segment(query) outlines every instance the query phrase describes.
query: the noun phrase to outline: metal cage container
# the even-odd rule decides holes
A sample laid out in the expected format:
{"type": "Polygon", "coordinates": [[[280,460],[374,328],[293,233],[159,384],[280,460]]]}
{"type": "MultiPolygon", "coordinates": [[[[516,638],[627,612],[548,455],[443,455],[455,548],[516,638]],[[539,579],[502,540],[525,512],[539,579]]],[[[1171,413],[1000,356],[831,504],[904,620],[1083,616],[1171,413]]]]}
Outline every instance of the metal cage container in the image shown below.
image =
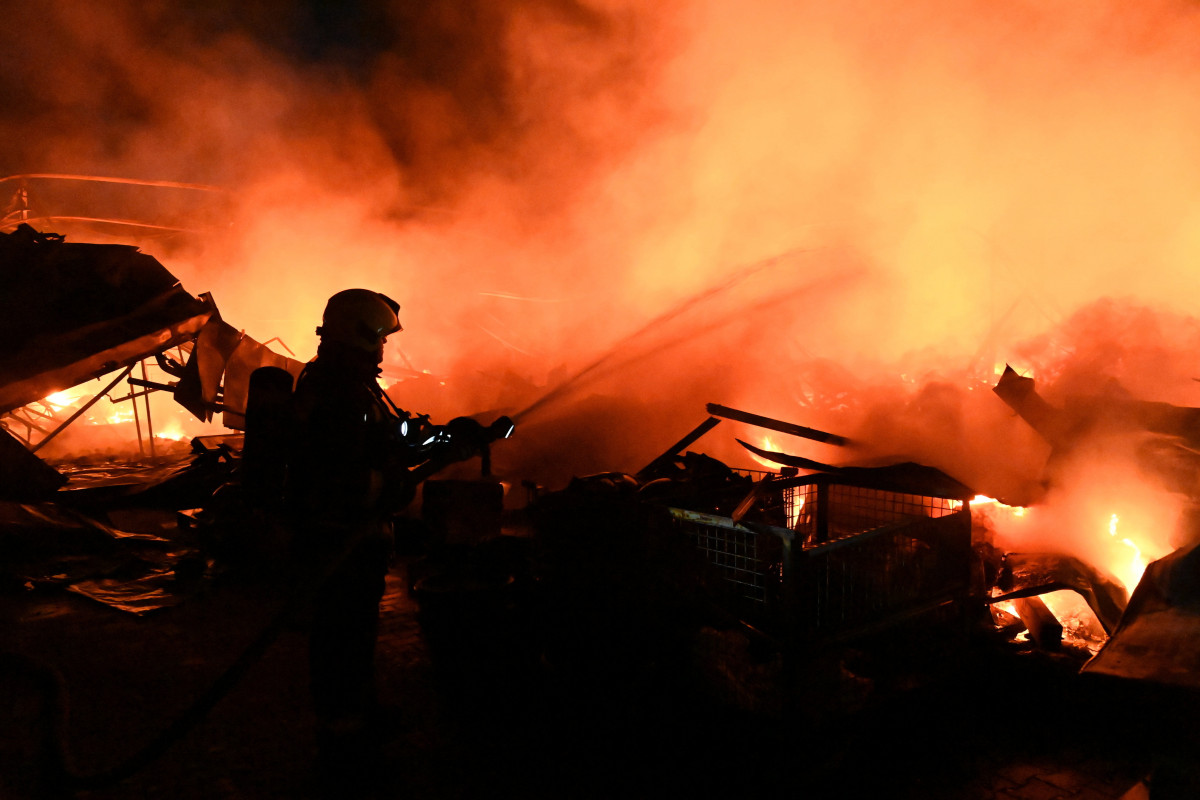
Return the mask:
{"type": "Polygon", "coordinates": [[[806,640],[849,637],[960,601],[969,590],[971,547],[970,504],[964,499],[912,493],[850,482],[838,475],[819,474],[761,482],[744,513],[726,517],[675,508],[668,509],[671,525],[698,546],[721,579],[726,591],[723,598],[730,610],[745,621],[779,638],[806,640]]]}

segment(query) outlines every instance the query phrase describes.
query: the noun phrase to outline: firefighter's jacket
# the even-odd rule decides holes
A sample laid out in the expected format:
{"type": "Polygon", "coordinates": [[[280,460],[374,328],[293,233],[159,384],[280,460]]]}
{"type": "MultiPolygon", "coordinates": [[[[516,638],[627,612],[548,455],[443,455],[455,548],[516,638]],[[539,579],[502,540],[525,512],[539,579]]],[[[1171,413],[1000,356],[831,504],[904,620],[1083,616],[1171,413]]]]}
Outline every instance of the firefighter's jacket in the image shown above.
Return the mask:
{"type": "MultiPolygon", "coordinates": [[[[339,345],[322,343],[316,358],[306,366],[298,380],[293,399],[295,430],[289,462],[285,504],[298,530],[319,531],[322,539],[340,539],[385,521],[392,508],[390,497],[405,487],[389,486],[389,476],[394,476],[395,442],[392,432],[399,420],[384,399],[376,378],[379,370],[366,354],[339,345]]],[[[327,541],[320,549],[332,547],[337,542],[327,541]]]]}

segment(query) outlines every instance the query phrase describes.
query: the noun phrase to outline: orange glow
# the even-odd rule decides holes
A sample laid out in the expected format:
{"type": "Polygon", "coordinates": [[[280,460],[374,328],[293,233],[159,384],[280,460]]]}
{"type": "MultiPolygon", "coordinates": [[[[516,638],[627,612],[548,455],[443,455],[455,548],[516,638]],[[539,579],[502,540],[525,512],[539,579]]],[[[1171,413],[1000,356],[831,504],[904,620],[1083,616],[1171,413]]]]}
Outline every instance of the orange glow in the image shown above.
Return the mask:
{"type": "Polygon", "coordinates": [[[1014,617],[1018,616],[1017,610],[1013,602],[1008,600],[992,604],[992,608],[1000,610],[1014,617]]]}
{"type": "Polygon", "coordinates": [[[1021,549],[1050,552],[1064,551],[1079,557],[1085,562],[1110,574],[1131,594],[1145,571],[1148,561],[1144,551],[1158,552],[1159,557],[1169,549],[1155,542],[1154,538],[1138,533],[1123,536],[1118,534],[1119,514],[1111,513],[1090,533],[1081,524],[1090,516],[1084,511],[1071,511],[1072,516],[1063,517],[1064,509],[1056,504],[1045,507],[1024,508],[1010,507],[986,497],[976,497],[972,502],[973,512],[979,513],[977,519],[996,534],[998,544],[1006,549],[1021,549]]]}
{"type": "Polygon", "coordinates": [[[162,439],[172,441],[181,441],[189,437],[184,431],[182,427],[176,423],[163,430],[156,430],[154,434],[156,439],[162,439]]]}
{"type": "Polygon", "coordinates": [[[805,505],[805,495],[799,491],[792,491],[786,511],[787,519],[787,528],[794,529],[801,518],[805,505]]]}
{"type": "Polygon", "coordinates": [[[997,509],[1014,517],[1019,518],[1025,515],[1027,508],[1020,506],[1012,506],[1004,504],[998,500],[981,495],[977,495],[972,501],[972,505],[985,504],[990,505],[997,509]]]}
{"type": "MultiPolygon", "coordinates": [[[[1,35],[21,66],[8,80],[37,83],[37,93],[14,89],[6,151],[12,174],[50,169],[224,188],[180,212],[167,185],[110,195],[86,184],[69,198],[126,217],[118,201],[156,209],[203,236],[109,237],[156,255],[192,292],[211,291],[227,320],[261,342],[280,336],[302,361],[313,356],[323,303],[335,290],[366,285],[398,299],[405,331],[389,340],[384,370],[437,377],[394,384],[397,404],[437,418],[524,407],[600,358],[606,365],[520,426],[514,440],[494,452],[495,468],[552,487],[575,475],[639,467],[713,401],[843,433],[857,442],[853,452],[799,451],[818,460],[874,462],[898,455],[937,467],[989,495],[1038,506],[1030,547],[1068,549],[1091,561],[1095,538],[1128,560],[1129,546],[1100,532],[1112,512],[1145,558],[1164,551],[1169,519],[1136,519],[1155,502],[1105,496],[1134,472],[1135,459],[1123,452],[1121,474],[1094,481],[1062,479],[1044,504],[1049,446],[986,390],[996,365],[1015,360],[1049,386],[1096,386],[1115,378],[1133,395],[1183,405],[1200,404],[1192,372],[1200,331],[1193,304],[1200,291],[1200,157],[1193,139],[1200,122],[1199,14],[1185,1],[996,4],[987,0],[832,3],[816,0],[662,3],[604,0],[586,4],[481,4],[479,15],[403,15],[408,4],[389,3],[378,24],[405,33],[377,40],[447,42],[450,56],[433,47],[370,50],[355,67],[303,59],[239,19],[220,37],[166,5],[50,3],[51,25],[10,25],[1,35]]],[[[737,445],[709,437],[712,456],[743,464],[737,445]]],[[[121,424],[132,417],[127,405],[94,414],[121,424]]],[[[66,227],[70,241],[98,240],[94,228],[66,227]]],[[[1021,517],[1023,510],[994,504],[992,517],[1021,517]]],[[[34,211],[42,186],[30,181],[34,211]]]]}
{"type": "MultiPolygon", "coordinates": [[[[1128,562],[1114,568],[1114,572],[1130,594],[1140,580],[1147,566],[1147,562],[1137,544],[1128,537],[1123,537],[1118,540],[1133,552],[1128,555],[1128,562]]],[[[1115,540],[1118,536],[1118,530],[1119,517],[1115,513],[1110,516],[1108,532],[1115,540]]]]}
{"type": "Polygon", "coordinates": [[[120,407],[110,410],[102,419],[103,424],[116,425],[127,423],[132,423],[134,420],[134,412],[132,408],[126,407],[120,407]]]}
{"type": "MultiPolygon", "coordinates": [[[[996,499],[983,495],[975,495],[970,502],[973,510],[982,511],[990,515],[1000,513],[1019,518],[1025,515],[1027,508],[1019,506],[1009,506],[996,499]]],[[[949,504],[952,509],[961,509],[964,505],[963,501],[955,500],[950,500],[949,504]]]]}
{"type": "MultiPolygon", "coordinates": [[[[762,436],[758,445],[761,449],[772,452],[779,452],[779,446],[770,435],[762,436]]],[[[772,470],[776,470],[782,465],[777,462],[772,461],[752,452],[747,451],[754,461],[772,470]]]]}
{"type": "MultiPolygon", "coordinates": [[[[1087,649],[1093,653],[1097,652],[1107,638],[1103,628],[1095,614],[1087,603],[1078,593],[1071,590],[1057,590],[1037,595],[1062,626],[1062,638],[1064,643],[1087,649]]],[[[992,605],[994,619],[998,620],[995,612],[1001,611],[1015,618],[1020,617],[1013,601],[1004,601],[992,605]]],[[[1015,637],[1025,642],[1029,639],[1028,632],[1024,631],[1015,637]]]]}
{"type": "MultiPolygon", "coordinates": [[[[196,436],[225,432],[218,415],[212,423],[201,422],[176,403],[169,392],[153,391],[146,397],[138,397],[136,410],[129,400],[121,400],[129,391],[129,385],[123,384],[95,403],[38,451],[38,455],[50,461],[68,460],[81,454],[100,454],[110,457],[139,458],[144,452],[139,446],[139,429],[144,438],[147,429],[146,402],[150,402],[150,416],[155,440],[161,442],[180,442],[196,436]]],[[[70,415],[106,383],[99,379],[53,393],[37,403],[54,413],[53,427],[65,422],[70,415]]],[[[39,442],[39,434],[33,436],[34,443],[39,442]]]]}
{"type": "Polygon", "coordinates": [[[48,395],[41,401],[56,411],[69,407],[75,404],[80,395],[79,392],[71,390],[63,390],[48,395]]]}
{"type": "Polygon", "coordinates": [[[1097,652],[1107,638],[1103,628],[1092,609],[1078,593],[1071,590],[1059,590],[1038,595],[1063,627],[1063,642],[1086,648],[1093,653],[1097,652]]]}

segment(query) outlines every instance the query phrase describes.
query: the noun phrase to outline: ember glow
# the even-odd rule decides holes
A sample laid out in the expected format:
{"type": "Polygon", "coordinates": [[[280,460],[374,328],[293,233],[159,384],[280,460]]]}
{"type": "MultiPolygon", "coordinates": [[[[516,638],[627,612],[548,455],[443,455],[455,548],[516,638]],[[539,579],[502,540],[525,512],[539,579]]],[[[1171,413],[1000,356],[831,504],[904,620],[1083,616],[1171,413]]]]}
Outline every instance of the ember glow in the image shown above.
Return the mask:
{"type": "Polygon", "coordinates": [[[135,415],[133,408],[115,408],[103,417],[103,423],[109,425],[117,425],[129,423],[133,423],[135,415]]]}
{"type": "MultiPolygon", "coordinates": [[[[158,391],[138,397],[136,410],[128,399],[129,385],[122,383],[90,406],[42,447],[40,443],[44,437],[79,412],[110,379],[106,376],[47,396],[19,413],[15,419],[5,420],[11,431],[23,437],[28,431],[17,420],[33,416],[41,429],[32,435],[31,445],[39,445],[38,455],[52,463],[82,456],[112,458],[139,458],[147,454],[149,441],[145,436],[152,429],[154,441],[168,444],[187,441],[196,436],[227,432],[219,423],[220,415],[212,422],[201,422],[174,401],[170,393],[158,391]],[[150,407],[150,422],[146,418],[147,399],[150,407]]],[[[153,369],[148,376],[162,384],[174,379],[153,369]]]]}
{"type": "Polygon", "coordinates": [[[1120,542],[1131,550],[1128,563],[1114,572],[1130,594],[1135,588],[1146,568],[1147,562],[1137,544],[1130,537],[1119,537],[1117,530],[1120,517],[1114,513],[1110,519],[1108,530],[1109,535],[1115,538],[1119,538],[1120,542]]]}
{"type": "Polygon", "coordinates": [[[182,441],[186,438],[191,438],[176,421],[168,427],[162,430],[157,430],[153,433],[155,438],[176,442],[182,441]]]}
{"type": "Polygon", "coordinates": [[[1069,590],[1059,590],[1038,595],[1063,627],[1063,637],[1065,641],[1084,647],[1093,653],[1097,652],[1107,638],[1103,628],[1092,609],[1079,593],[1069,590]]]}
{"type": "Polygon", "coordinates": [[[47,395],[43,400],[42,403],[57,411],[70,407],[75,403],[79,396],[78,390],[64,390],[47,395]]]}
{"type": "Polygon", "coordinates": [[[794,491],[789,493],[787,500],[786,512],[787,524],[789,528],[795,530],[802,517],[804,511],[806,500],[804,492],[794,491]]]}
{"type": "MultiPolygon", "coordinates": [[[[1111,513],[1106,517],[1075,507],[1074,502],[1056,501],[1045,507],[1024,508],[1007,506],[990,498],[979,496],[971,502],[974,519],[995,534],[995,545],[1005,550],[1061,551],[1079,557],[1085,562],[1109,574],[1126,589],[1127,595],[1132,594],[1146,568],[1148,561],[1166,554],[1170,548],[1168,541],[1173,528],[1159,529],[1153,533],[1124,531],[1118,534],[1119,514],[1111,513]],[[1087,527],[1087,519],[1102,520],[1104,524],[1087,527]],[[1150,560],[1142,551],[1154,554],[1150,560]],[[1072,527],[1060,529],[1057,525],[1068,525],[1072,527]]],[[[1165,525],[1171,518],[1169,514],[1150,513],[1140,510],[1132,515],[1147,521],[1165,525]]]]}
{"type": "MultiPolygon", "coordinates": [[[[781,446],[772,436],[762,436],[758,444],[759,448],[766,451],[777,453],[783,451],[781,446]]],[[[776,470],[782,465],[777,462],[772,461],[752,452],[747,453],[755,462],[772,470],[776,470]]]]}
{"type": "MultiPolygon", "coordinates": [[[[976,495],[970,502],[973,511],[985,513],[991,518],[997,514],[1003,514],[1018,518],[1025,515],[1026,509],[1020,506],[1009,506],[996,499],[982,495],[976,495]]],[[[958,509],[962,507],[963,501],[950,501],[951,508],[958,509]]]]}
{"type": "MultiPolygon", "coordinates": [[[[1092,609],[1078,593],[1071,590],[1058,590],[1037,595],[1061,625],[1063,641],[1074,646],[1084,648],[1094,654],[1099,650],[1108,637],[1092,609]]],[[[1011,620],[1019,617],[1018,609],[1012,601],[1004,601],[992,605],[993,619],[997,624],[1006,624],[1011,620]]],[[[1029,641],[1029,635],[1026,630],[1015,636],[1018,640],[1029,641]]]]}

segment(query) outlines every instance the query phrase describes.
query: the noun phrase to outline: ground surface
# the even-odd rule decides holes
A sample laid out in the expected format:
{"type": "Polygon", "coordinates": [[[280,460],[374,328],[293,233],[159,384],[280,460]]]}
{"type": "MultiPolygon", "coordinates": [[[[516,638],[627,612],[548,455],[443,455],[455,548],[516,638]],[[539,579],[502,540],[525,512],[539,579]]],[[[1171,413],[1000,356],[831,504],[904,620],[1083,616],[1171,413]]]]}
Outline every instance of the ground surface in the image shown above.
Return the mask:
{"type": "MultiPolygon", "coordinates": [[[[1135,687],[1082,679],[1070,663],[978,648],[934,653],[941,663],[908,686],[899,671],[871,680],[843,673],[815,689],[810,712],[781,717],[735,709],[685,664],[649,673],[597,655],[591,665],[548,658],[526,639],[528,630],[485,604],[450,607],[423,627],[418,605],[406,589],[404,560],[389,577],[378,656],[381,698],[400,710],[375,796],[416,798],[533,797],[634,797],[995,798],[1096,800],[1137,795],[1136,784],[1157,765],[1180,756],[1166,717],[1176,702],[1135,687]]],[[[112,766],[151,738],[214,680],[257,635],[279,607],[279,596],[261,585],[215,586],[181,606],[139,618],[64,592],[32,592],[0,597],[2,648],[54,667],[68,690],[70,710],[66,736],[77,769],[88,774],[112,766]]],[[[306,693],[305,637],[300,630],[288,629],[211,712],[153,763],[118,784],[79,793],[90,800],[142,798],[304,798],[316,796],[313,740],[306,693]]],[[[45,718],[39,679],[12,659],[0,665],[0,753],[5,797],[33,796],[38,783],[33,767],[45,718]]]]}

